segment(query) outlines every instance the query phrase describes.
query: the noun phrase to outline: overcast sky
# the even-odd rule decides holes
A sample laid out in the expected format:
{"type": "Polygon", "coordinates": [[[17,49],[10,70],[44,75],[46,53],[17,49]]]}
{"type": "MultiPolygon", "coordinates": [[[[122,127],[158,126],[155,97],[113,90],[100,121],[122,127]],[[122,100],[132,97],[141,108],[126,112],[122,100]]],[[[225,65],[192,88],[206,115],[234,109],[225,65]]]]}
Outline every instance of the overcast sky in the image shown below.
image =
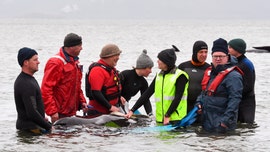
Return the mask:
{"type": "Polygon", "coordinates": [[[66,18],[89,19],[255,19],[270,20],[270,0],[0,0],[0,18],[30,18],[34,17],[39,18],[66,18]]]}

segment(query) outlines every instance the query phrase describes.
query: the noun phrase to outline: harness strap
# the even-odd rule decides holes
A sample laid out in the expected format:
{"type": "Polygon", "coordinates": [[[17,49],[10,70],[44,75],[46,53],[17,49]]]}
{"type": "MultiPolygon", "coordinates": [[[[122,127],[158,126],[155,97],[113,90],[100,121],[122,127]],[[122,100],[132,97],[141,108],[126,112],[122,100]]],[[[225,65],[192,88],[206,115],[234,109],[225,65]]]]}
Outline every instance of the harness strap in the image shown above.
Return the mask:
{"type": "MultiPolygon", "coordinates": [[[[206,95],[211,96],[215,95],[216,96],[217,96],[216,94],[216,90],[217,88],[224,79],[231,71],[236,70],[242,75],[243,75],[243,74],[242,70],[238,67],[237,66],[233,66],[229,68],[228,68],[225,70],[218,73],[218,74],[211,83],[207,89],[207,85],[210,79],[210,74],[212,69],[211,67],[207,68],[204,74],[204,75],[201,85],[202,83],[202,90],[205,91],[206,95]]],[[[226,95],[217,95],[219,96],[224,96],[226,95]]]]}

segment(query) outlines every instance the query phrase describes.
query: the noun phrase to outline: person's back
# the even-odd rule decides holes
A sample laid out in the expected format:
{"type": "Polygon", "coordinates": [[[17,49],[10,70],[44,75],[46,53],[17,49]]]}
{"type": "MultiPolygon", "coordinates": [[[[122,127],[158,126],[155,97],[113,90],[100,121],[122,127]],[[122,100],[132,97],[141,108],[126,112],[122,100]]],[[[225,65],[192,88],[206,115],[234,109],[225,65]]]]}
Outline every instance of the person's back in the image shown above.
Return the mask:
{"type": "Polygon", "coordinates": [[[188,102],[187,109],[188,107],[187,112],[191,111],[195,104],[196,100],[198,96],[201,92],[201,83],[204,73],[204,71],[211,65],[206,62],[208,52],[208,48],[207,44],[203,41],[196,41],[193,46],[193,50],[192,59],[189,61],[184,62],[180,64],[179,64],[178,68],[185,71],[189,76],[189,81],[188,96],[187,100],[188,102]]]}
{"type": "Polygon", "coordinates": [[[255,85],[255,71],[253,63],[245,56],[246,48],[246,44],[244,40],[240,39],[237,38],[232,40],[228,43],[229,49],[230,54],[236,57],[237,57],[238,62],[237,66],[242,70],[244,74],[243,77],[243,87],[242,100],[239,105],[238,117],[238,121],[242,123],[246,123],[253,124],[255,119],[255,110],[256,108],[255,93],[254,89],[255,85]]]}
{"type": "MultiPolygon", "coordinates": [[[[134,69],[129,70],[125,70],[120,73],[120,78],[122,86],[122,90],[121,95],[124,99],[121,100],[126,100],[127,102],[140,91],[141,95],[143,94],[148,87],[148,83],[146,79],[143,77],[146,77],[153,71],[151,70],[154,64],[151,58],[147,55],[147,51],[145,50],[143,50],[142,54],[139,56],[136,62],[136,67],[134,67],[134,69]]],[[[145,110],[148,115],[152,115],[152,106],[149,99],[144,104],[144,106],[145,110]]]]}

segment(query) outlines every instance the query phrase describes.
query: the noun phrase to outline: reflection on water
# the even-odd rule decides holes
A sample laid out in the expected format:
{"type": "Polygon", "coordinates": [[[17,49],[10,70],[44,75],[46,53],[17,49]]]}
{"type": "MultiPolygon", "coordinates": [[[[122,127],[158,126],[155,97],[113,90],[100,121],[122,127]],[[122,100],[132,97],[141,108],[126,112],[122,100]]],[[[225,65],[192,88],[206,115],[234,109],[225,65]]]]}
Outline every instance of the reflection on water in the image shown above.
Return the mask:
{"type": "MultiPolygon", "coordinates": [[[[132,131],[142,126],[140,126],[133,124],[127,127],[112,127],[92,125],[61,126],[55,126],[55,129],[51,133],[39,136],[23,132],[17,132],[17,144],[10,147],[4,147],[8,151],[12,151],[18,148],[21,151],[39,151],[35,147],[41,148],[44,151],[63,151],[67,150],[78,151],[116,151],[122,148],[127,150],[131,147],[130,151],[135,151],[139,150],[146,151],[157,151],[174,150],[179,151],[176,149],[186,150],[211,151],[215,150],[220,151],[242,151],[249,150],[252,143],[249,141],[256,133],[257,127],[252,127],[241,124],[235,133],[223,134],[197,134],[196,130],[200,126],[191,126],[184,128],[178,129],[168,132],[144,132],[136,133],[132,131]],[[45,148],[46,146],[50,147],[45,148]]],[[[151,126],[155,122],[151,120],[146,124],[151,126]]]]}

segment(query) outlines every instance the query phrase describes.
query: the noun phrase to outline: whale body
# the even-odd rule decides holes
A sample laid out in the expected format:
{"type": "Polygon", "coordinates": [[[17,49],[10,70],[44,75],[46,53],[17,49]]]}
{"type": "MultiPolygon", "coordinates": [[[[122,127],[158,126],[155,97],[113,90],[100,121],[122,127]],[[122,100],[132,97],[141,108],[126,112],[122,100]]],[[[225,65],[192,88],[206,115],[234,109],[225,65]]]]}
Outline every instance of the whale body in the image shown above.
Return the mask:
{"type": "Polygon", "coordinates": [[[99,125],[103,125],[109,122],[126,122],[127,124],[128,120],[123,117],[112,115],[104,115],[106,114],[93,118],[89,119],[90,118],[83,118],[74,116],[72,117],[68,117],[62,118],[56,121],[53,125],[85,125],[90,124],[99,125]]]}

